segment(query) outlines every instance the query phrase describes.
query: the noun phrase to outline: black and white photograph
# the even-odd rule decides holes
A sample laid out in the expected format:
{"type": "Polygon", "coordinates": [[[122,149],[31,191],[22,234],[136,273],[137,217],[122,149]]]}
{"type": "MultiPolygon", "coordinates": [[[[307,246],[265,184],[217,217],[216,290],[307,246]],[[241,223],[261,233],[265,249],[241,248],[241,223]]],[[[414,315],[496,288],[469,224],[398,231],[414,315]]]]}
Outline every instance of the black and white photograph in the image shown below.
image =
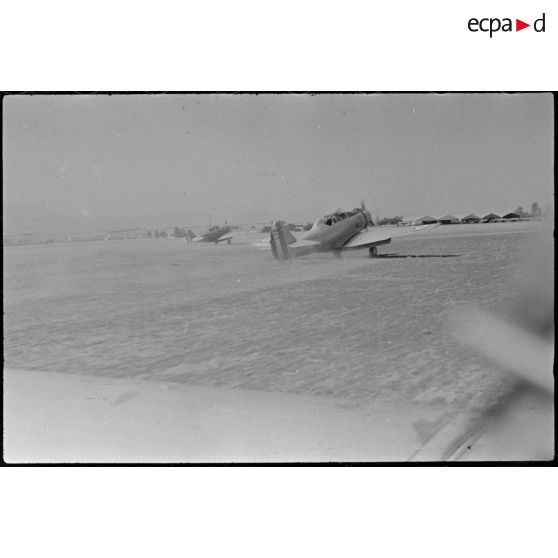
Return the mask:
{"type": "Polygon", "coordinates": [[[3,460],[9,464],[287,464],[545,462],[554,459],[554,98],[550,93],[277,93],[11,93],[2,98],[4,357],[3,386],[3,460]]]}

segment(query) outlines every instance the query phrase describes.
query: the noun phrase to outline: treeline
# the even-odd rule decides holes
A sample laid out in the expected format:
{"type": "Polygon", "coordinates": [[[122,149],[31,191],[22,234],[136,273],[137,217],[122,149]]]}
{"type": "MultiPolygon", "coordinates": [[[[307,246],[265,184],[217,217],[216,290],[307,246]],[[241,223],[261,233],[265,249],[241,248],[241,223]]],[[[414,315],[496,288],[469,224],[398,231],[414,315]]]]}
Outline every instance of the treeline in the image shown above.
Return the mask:
{"type": "Polygon", "coordinates": [[[153,230],[155,231],[148,230],[147,233],[147,237],[150,238],[168,238],[168,233],[165,231],[153,230]]]}
{"type": "Polygon", "coordinates": [[[189,229],[187,230],[184,228],[177,227],[175,226],[170,234],[164,230],[160,231],[156,229],[152,231],[148,230],[146,234],[147,238],[167,238],[171,237],[178,238],[184,238],[190,241],[196,236],[194,232],[189,229]]]}
{"type": "Polygon", "coordinates": [[[195,237],[195,235],[190,229],[186,230],[185,228],[180,228],[175,226],[173,230],[173,236],[177,238],[182,238],[191,239],[195,237]]]}
{"type": "MultiPolygon", "coordinates": [[[[312,228],[313,224],[309,222],[305,224],[301,224],[287,223],[285,225],[288,230],[293,232],[308,231],[312,228]]],[[[267,233],[271,231],[271,225],[266,225],[259,231],[262,233],[267,233]]]]}
{"type": "Polygon", "coordinates": [[[522,206],[519,206],[514,212],[523,218],[527,217],[536,218],[540,218],[543,213],[537,202],[533,202],[531,205],[531,211],[530,213],[524,210],[522,206]]]}
{"type": "Polygon", "coordinates": [[[376,221],[375,222],[376,225],[396,225],[403,221],[403,217],[401,216],[395,216],[393,217],[376,217],[376,221]]]}

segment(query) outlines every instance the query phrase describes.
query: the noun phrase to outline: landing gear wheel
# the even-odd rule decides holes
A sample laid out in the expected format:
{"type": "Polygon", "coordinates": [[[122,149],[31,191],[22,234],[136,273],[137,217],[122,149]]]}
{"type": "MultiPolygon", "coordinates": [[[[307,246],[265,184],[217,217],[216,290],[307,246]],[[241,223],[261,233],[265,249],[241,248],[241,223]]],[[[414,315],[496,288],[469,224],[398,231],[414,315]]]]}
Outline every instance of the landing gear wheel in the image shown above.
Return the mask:
{"type": "Polygon", "coordinates": [[[377,257],[378,254],[377,247],[374,246],[369,248],[369,257],[373,258],[377,257]]]}
{"type": "Polygon", "coordinates": [[[332,252],[334,257],[336,258],[340,258],[341,256],[341,250],[333,250],[333,252],[332,252]]]}
{"type": "Polygon", "coordinates": [[[231,245],[231,239],[228,239],[227,242],[228,245],[231,245]]]}

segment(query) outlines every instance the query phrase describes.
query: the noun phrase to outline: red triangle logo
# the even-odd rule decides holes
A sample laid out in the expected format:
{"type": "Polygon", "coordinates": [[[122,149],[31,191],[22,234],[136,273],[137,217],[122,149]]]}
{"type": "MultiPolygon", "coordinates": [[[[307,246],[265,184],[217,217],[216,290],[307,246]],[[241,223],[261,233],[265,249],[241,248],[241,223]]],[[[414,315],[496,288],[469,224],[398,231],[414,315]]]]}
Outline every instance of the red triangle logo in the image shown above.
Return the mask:
{"type": "Polygon", "coordinates": [[[519,31],[526,28],[530,26],[531,25],[522,21],[523,20],[516,19],[516,31],[519,31]]]}

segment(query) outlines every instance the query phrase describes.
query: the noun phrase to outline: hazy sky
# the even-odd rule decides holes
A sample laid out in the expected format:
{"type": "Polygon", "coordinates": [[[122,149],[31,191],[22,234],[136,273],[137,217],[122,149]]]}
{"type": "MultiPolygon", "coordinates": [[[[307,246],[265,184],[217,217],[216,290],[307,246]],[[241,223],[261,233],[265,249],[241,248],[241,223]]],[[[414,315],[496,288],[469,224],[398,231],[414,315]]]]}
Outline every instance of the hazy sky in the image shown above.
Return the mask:
{"type": "Polygon", "coordinates": [[[337,207],[353,208],[364,198],[373,215],[407,215],[510,211],[521,205],[528,209],[534,200],[544,207],[553,201],[553,104],[551,94],[467,94],[433,95],[243,95],[24,96],[4,98],[4,202],[32,205],[71,215],[110,216],[175,212],[198,212],[216,220],[287,218],[307,214],[309,220],[337,207]]]}

